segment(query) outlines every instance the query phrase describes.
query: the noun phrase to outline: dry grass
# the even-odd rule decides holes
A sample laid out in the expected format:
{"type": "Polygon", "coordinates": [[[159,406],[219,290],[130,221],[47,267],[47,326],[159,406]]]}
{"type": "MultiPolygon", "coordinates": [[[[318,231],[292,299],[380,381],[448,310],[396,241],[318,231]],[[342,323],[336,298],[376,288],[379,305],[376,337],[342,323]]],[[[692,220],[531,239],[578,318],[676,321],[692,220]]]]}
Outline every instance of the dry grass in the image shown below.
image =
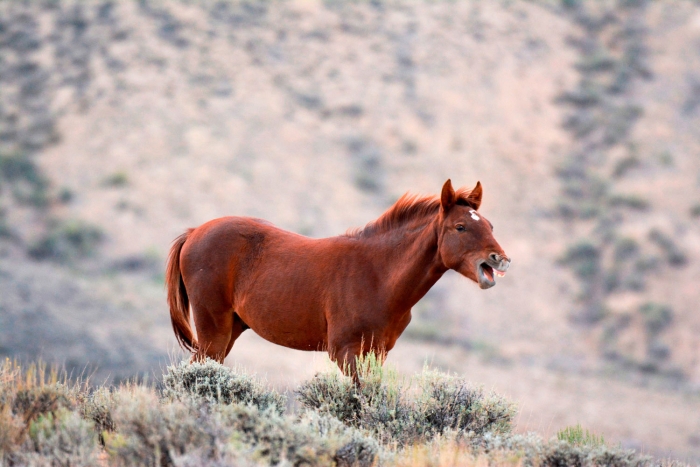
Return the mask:
{"type": "Polygon", "coordinates": [[[180,466],[267,465],[319,466],[471,466],[494,465],[555,466],[588,466],[609,465],[623,467],[661,465],[637,453],[606,445],[602,439],[586,433],[580,426],[570,429],[558,439],[544,440],[536,434],[510,435],[515,405],[495,394],[487,394],[458,378],[427,369],[412,378],[401,378],[392,368],[382,368],[373,355],[359,362],[362,384],[360,388],[338,373],[321,373],[297,390],[303,407],[299,412],[285,410],[285,397],[246,374],[209,361],[195,365],[181,364],[167,368],[163,389],[144,384],[129,383],[113,388],[91,388],[85,381],[71,382],[61,373],[38,363],[25,369],[7,359],[0,367],[0,465],[75,466],[180,466]]]}
{"type": "Polygon", "coordinates": [[[98,452],[97,435],[91,423],[80,416],[79,406],[86,389],[86,382],[73,382],[54,368],[48,369],[43,363],[33,364],[24,369],[16,362],[6,359],[0,366],[0,458],[4,464],[11,465],[61,465],[84,466],[94,465],[98,452]]]}

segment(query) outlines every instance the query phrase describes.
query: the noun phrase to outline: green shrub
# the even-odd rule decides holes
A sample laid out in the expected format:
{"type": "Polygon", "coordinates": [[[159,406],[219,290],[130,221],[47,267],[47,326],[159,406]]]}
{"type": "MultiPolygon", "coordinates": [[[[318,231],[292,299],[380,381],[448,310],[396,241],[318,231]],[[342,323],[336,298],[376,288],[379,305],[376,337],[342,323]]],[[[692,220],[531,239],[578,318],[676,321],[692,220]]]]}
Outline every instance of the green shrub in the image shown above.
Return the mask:
{"type": "Polygon", "coordinates": [[[296,391],[298,400],[302,406],[308,409],[332,416],[347,424],[357,426],[361,424],[359,419],[361,407],[361,397],[371,395],[375,388],[364,385],[357,389],[351,381],[335,373],[316,374],[312,379],[303,383],[296,391]]]}
{"type": "Polygon", "coordinates": [[[99,446],[93,424],[80,417],[78,413],[65,409],[61,409],[53,413],[50,412],[37,418],[29,427],[29,438],[25,445],[19,458],[30,465],[39,465],[89,467],[96,465],[99,446]]]}
{"type": "Polygon", "coordinates": [[[57,195],[57,199],[60,203],[64,204],[68,204],[74,200],[75,196],[74,192],[69,188],[65,187],[64,187],[59,190],[59,191],[57,195]]]}
{"type": "Polygon", "coordinates": [[[604,131],[603,142],[610,146],[617,144],[625,138],[636,121],[644,113],[641,107],[631,104],[616,106],[609,106],[609,108],[605,109],[606,121],[604,125],[604,131]]]}
{"type": "Polygon", "coordinates": [[[279,413],[283,413],[286,406],[286,397],[272,390],[266,389],[262,383],[245,374],[239,373],[212,360],[208,359],[204,362],[197,362],[189,363],[185,360],[176,366],[169,366],[163,377],[163,393],[167,398],[176,399],[192,397],[214,403],[229,404],[235,403],[254,406],[262,410],[272,409],[279,413]]]}
{"type": "Polygon", "coordinates": [[[625,289],[639,292],[645,290],[646,286],[645,276],[639,271],[632,271],[625,277],[624,284],[625,289]]]}
{"type": "Polygon", "coordinates": [[[594,300],[590,300],[589,287],[585,287],[578,299],[582,302],[581,308],[570,315],[573,320],[586,324],[594,324],[599,322],[609,315],[609,310],[602,301],[594,300]]]}
{"type": "Polygon", "coordinates": [[[614,257],[617,262],[625,261],[635,257],[639,251],[639,246],[636,240],[632,238],[619,238],[615,240],[614,251],[614,257]]]}
{"type": "Polygon", "coordinates": [[[250,447],[253,459],[261,459],[274,466],[285,460],[292,465],[337,465],[350,466],[354,465],[371,466],[379,449],[376,441],[361,434],[358,430],[348,427],[329,417],[313,413],[302,416],[297,423],[291,423],[273,412],[263,413],[252,407],[232,406],[221,407],[222,422],[233,431],[235,440],[250,447]]]}
{"type": "Polygon", "coordinates": [[[606,293],[614,291],[620,287],[621,283],[620,271],[615,268],[606,272],[603,281],[604,289],[606,293]]]}
{"type": "Polygon", "coordinates": [[[72,409],[75,405],[75,394],[65,384],[59,383],[55,383],[38,386],[18,389],[15,395],[12,407],[12,411],[23,419],[27,423],[43,415],[53,413],[62,408],[68,408],[72,409]]]}
{"type": "Polygon", "coordinates": [[[122,171],[118,171],[108,176],[102,181],[102,185],[106,187],[113,187],[117,188],[126,186],[129,182],[129,179],[127,173],[122,171]]]}
{"type": "Polygon", "coordinates": [[[77,220],[54,223],[42,237],[29,248],[29,253],[33,258],[42,260],[46,259],[61,262],[68,262],[94,254],[98,246],[105,236],[99,228],[77,220]]]}
{"type": "Polygon", "coordinates": [[[599,120],[591,109],[582,109],[569,115],[565,120],[563,126],[566,129],[573,133],[574,137],[578,139],[582,139],[589,135],[599,128],[601,122],[599,120]]]}
{"type": "Polygon", "coordinates": [[[616,60],[607,50],[600,48],[593,53],[586,55],[575,65],[577,69],[583,72],[598,72],[611,70],[616,64],[616,60]]]}
{"type": "Polygon", "coordinates": [[[111,416],[117,429],[114,433],[104,433],[105,448],[109,454],[113,464],[119,466],[149,466],[156,465],[167,466],[174,465],[173,458],[187,450],[204,449],[212,446],[204,431],[205,427],[201,426],[196,413],[183,403],[177,401],[162,404],[154,390],[149,388],[136,386],[122,388],[115,393],[115,404],[111,416]]]}
{"type": "Polygon", "coordinates": [[[569,247],[563,257],[558,262],[573,269],[574,273],[581,279],[589,279],[597,274],[600,269],[600,253],[598,248],[590,242],[582,241],[569,247]]]}
{"type": "Polygon", "coordinates": [[[93,422],[101,443],[104,444],[104,433],[114,431],[116,427],[112,415],[114,408],[114,401],[113,392],[109,389],[104,387],[100,387],[88,394],[83,394],[80,409],[81,416],[85,419],[93,422]]]}
{"type": "Polygon", "coordinates": [[[653,256],[643,256],[635,261],[634,270],[640,273],[644,273],[648,271],[652,270],[658,267],[659,259],[653,256]]]}
{"type": "Polygon", "coordinates": [[[531,433],[524,435],[500,435],[488,434],[474,443],[472,447],[476,453],[486,454],[489,459],[505,459],[518,460],[520,465],[531,466],[554,467],[584,466],[639,467],[651,465],[649,457],[640,456],[631,450],[626,450],[601,444],[577,444],[555,438],[549,441],[545,441],[531,433]]]}
{"type": "Polygon", "coordinates": [[[671,353],[671,348],[666,344],[658,339],[657,337],[651,338],[647,344],[647,356],[651,361],[656,362],[661,362],[666,360],[670,357],[671,353]]]}
{"type": "Polygon", "coordinates": [[[634,467],[646,465],[648,460],[640,457],[632,451],[627,451],[616,448],[612,448],[602,445],[596,446],[571,444],[565,441],[549,442],[543,446],[540,457],[542,466],[550,466],[554,467],[563,466],[605,466],[634,467]]]}
{"type": "Polygon", "coordinates": [[[659,162],[662,166],[668,167],[672,167],[674,164],[674,158],[670,151],[666,150],[659,153],[656,156],[659,162]]]}
{"type": "Polygon", "coordinates": [[[359,190],[370,193],[380,193],[384,187],[384,172],[381,148],[369,139],[361,136],[348,138],[347,147],[353,167],[353,180],[355,185],[359,190]]]}
{"type": "MultiPolygon", "coordinates": [[[[6,359],[0,366],[0,465],[22,465],[39,463],[27,459],[26,454],[33,458],[41,458],[46,452],[41,450],[37,440],[47,438],[49,444],[60,441],[67,456],[77,455],[79,459],[85,453],[82,447],[75,445],[76,451],[64,443],[82,429],[70,420],[74,420],[69,414],[76,406],[80,387],[67,382],[65,375],[61,378],[58,371],[49,369],[42,363],[30,365],[25,370],[18,364],[6,359]]],[[[82,443],[86,438],[76,435],[76,443],[82,443]]],[[[75,460],[76,465],[87,465],[79,462],[75,460]]]]}
{"type": "Polygon", "coordinates": [[[581,2],[581,0],[561,0],[561,3],[564,8],[571,9],[578,8],[581,2]]]}
{"type": "Polygon", "coordinates": [[[45,184],[46,182],[36,165],[30,158],[22,154],[14,154],[10,155],[0,155],[0,177],[7,182],[12,182],[25,181],[35,185],[45,184]]]}
{"type": "MultiPolygon", "coordinates": [[[[578,89],[571,91],[565,91],[557,98],[561,102],[569,103],[575,106],[584,107],[593,106],[600,103],[603,97],[603,88],[598,84],[589,80],[583,80],[579,85],[578,89]]],[[[580,63],[583,67],[585,62],[580,63]]]]}
{"type": "Polygon", "coordinates": [[[621,159],[616,163],[613,169],[612,176],[615,178],[619,178],[624,176],[631,170],[642,165],[639,159],[636,155],[632,154],[621,159]]]}
{"type": "Polygon", "coordinates": [[[348,427],[334,417],[322,415],[312,411],[308,411],[300,417],[298,424],[303,431],[313,434],[328,443],[337,466],[368,466],[373,465],[375,459],[380,450],[379,444],[372,438],[367,436],[358,430],[348,427]]]}
{"type": "Polygon", "coordinates": [[[26,425],[30,423],[40,416],[55,412],[62,408],[70,409],[75,408],[80,387],[68,384],[65,375],[61,378],[57,369],[47,369],[46,365],[42,363],[29,365],[26,370],[22,370],[19,364],[6,360],[0,367],[0,409],[8,409],[26,425]]]}
{"type": "Polygon", "coordinates": [[[651,302],[648,302],[639,307],[639,311],[644,319],[645,325],[649,334],[655,336],[664,330],[673,321],[673,312],[671,308],[667,306],[651,302]]]}
{"type": "Polygon", "coordinates": [[[5,238],[12,238],[14,235],[13,229],[10,226],[7,220],[6,215],[6,210],[0,207],[0,239],[5,238]]]}
{"type": "MultiPolygon", "coordinates": [[[[418,145],[414,141],[406,139],[402,143],[401,148],[403,153],[407,155],[413,155],[417,153],[418,149],[418,145]]],[[[456,147],[455,146],[459,147],[459,143],[455,145],[455,141],[453,139],[452,146],[452,147],[456,147]]]]}
{"type": "Polygon", "coordinates": [[[606,445],[603,436],[599,436],[593,433],[588,430],[584,430],[580,424],[579,425],[566,427],[557,433],[557,439],[564,441],[570,444],[578,446],[593,446],[591,447],[606,445]]]}
{"type": "Polygon", "coordinates": [[[372,354],[358,362],[360,383],[358,387],[348,378],[342,376],[337,372],[318,374],[311,380],[303,384],[296,392],[303,407],[333,416],[346,424],[373,432],[383,443],[411,444],[453,431],[462,434],[482,435],[488,432],[506,433],[510,430],[515,408],[511,403],[493,394],[485,394],[481,389],[472,387],[459,378],[425,369],[414,382],[418,385],[415,395],[411,388],[411,382],[402,380],[390,369],[382,368],[377,358],[372,354]]]}
{"type": "Polygon", "coordinates": [[[512,427],[511,423],[516,411],[515,406],[501,397],[493,393],[484,394],[483,389],[471,387],[464,379],[435,372],[424,372],[421,384],[423,391],[423,398],[419,406],[431,433],[437,433],[441,434],[448,430],[454,430],[479,434],[488,432],[505,433],[509,432],[512,427]]]}
{"type": "Polygon", "coordinates": [[[700,203],[696,204],[694,204],[690,209],[690,216],[694,218],[696,218],[700,217],[700,203]]]}
{"type": "Polygon", "coordinates": [[[645,211],[649,209],[650,205],[649,201],[639,196],[631,194],[616,194],[618,195],[613,195],[609,198],[609,202],[611,206],[616,207],[624,207],[636,210],[645,211]]]}
{"type": "Polygon", "coordinates": [[[19,202],[32,205],[38,207],[45,207],[48,203],[48,197],[47,192],[49,183],[38,167],[30,157],[24,154],[16,154],[6,155],[0,154],[0,189],[5,185],[11,187],[14,198],[19,202]]]}
{"type": "Polygon", "coordinates": [[[652,229],[649,233],[649,239],[660,247],[666,255],[667,260],[671,265],[678,266],[682,266],[688,263],[687,257],[675,243],[673,239],[658,229],[652,229]]]}
{"type": "Polygon", "coordinates": [[[115,395],[116,402],[113,414],[117,431],[105,434],[106,448],[114,465],[120,466],[183,465],[276,465],[280,464],[318,466],[334,465],[343,466],[371,466],[379,448],[375,441],[333,419],[315,414],[306,414],[299,419],[284,418],[272,408],[262,411],[251,405],[211,403],[199,398],[160,400],[155,391],[142,387],[120,389],[115,395]]]}

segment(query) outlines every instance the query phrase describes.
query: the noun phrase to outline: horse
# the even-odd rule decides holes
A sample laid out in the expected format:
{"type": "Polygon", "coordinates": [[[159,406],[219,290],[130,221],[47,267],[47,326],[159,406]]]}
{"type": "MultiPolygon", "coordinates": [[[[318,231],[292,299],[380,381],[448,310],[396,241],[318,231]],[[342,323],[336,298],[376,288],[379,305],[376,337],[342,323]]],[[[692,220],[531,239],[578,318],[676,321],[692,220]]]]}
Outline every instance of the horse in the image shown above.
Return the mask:
{"type": "Polygon", "coordinates": [[[411,309],[448,270],[454,270],[486,289],[495,286],[495,277],[505,275],[511,260],[493,237],[493,226],[479,211],[483,190],[480,182],[471,190],[463,188],[455,191],[449,178],[443,185],[440,197],[405,194],[375,221],[339,236],[315,239],[280,229],[261,219],[245,217],[221,217],[187,231],[174,240],[168,258],[166,274],[167,299],[174,333],[181,347],[193,353],[191,362],[210,358],[222,363],[244,330],[251,329],[270,342],[290,348],[311,351],[327,351],[345,374],[357,378],[356,359],[373,351],[384,359],[411,320],[411,309]],[[190,307],[197,335],[196,339],[190,324],[190,307]]]}

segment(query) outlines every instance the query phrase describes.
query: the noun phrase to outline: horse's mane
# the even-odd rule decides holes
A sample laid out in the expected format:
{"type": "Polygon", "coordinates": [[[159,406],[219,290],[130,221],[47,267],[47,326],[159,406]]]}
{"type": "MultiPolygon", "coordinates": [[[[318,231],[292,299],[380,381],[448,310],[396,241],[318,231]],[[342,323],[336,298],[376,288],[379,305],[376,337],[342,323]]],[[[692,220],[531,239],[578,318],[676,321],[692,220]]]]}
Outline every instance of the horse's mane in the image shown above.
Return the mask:
{"type": "MultiPolygon", "coordinates": [[[[388,209],[377,219],[368,223],[364,228],[358,228],[349,230],[345,235],[352,238],[365,238],[387,232],[403,225],[412,220],[424,218],[424,217],[437,214],[440,207],[440,197],[435,195],[429,196],[423,196],[407,193],[405,193],[388,209]]],[[[456,191],[456,204],[461,205],[475,207],[468,199],[471,190],[465,188],[461,188],[456,191]]]]}

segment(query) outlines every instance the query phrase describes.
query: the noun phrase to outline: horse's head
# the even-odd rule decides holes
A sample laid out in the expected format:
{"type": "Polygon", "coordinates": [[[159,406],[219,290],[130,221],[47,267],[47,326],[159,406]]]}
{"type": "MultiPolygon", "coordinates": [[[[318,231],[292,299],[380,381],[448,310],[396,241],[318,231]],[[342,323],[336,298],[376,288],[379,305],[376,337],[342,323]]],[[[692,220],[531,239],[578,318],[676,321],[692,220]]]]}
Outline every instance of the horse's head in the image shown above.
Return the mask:
{"type": "Polygon", "coordinates": [[[495,275],[503,276],[510,265],[510,260],[493,236],[493,225],[478,212],[483,192],[479,181],[471,192],[463,192],[455,193],[449,178],[442,187],[438,240],[438,248],[441,259],[445,267],[456,271],[479,284],[482,289],[487,289],[495,285],[495,275]]]}

